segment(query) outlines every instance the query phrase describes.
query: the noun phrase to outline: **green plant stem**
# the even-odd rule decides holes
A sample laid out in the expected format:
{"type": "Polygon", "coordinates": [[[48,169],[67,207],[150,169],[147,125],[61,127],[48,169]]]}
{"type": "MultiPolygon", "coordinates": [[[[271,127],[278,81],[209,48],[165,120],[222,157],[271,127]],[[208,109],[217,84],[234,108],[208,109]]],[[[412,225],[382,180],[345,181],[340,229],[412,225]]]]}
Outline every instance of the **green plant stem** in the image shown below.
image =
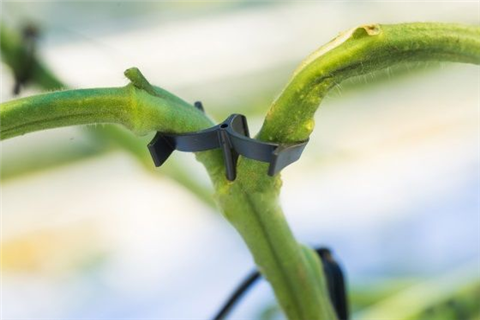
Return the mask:
{"type": "MultiPolygon", "coordinates": [[[[70,150],[60,156],[51,154],[41,158],[44,161],[39,161],[38,157],[33,161],[29,159],[24,159],[15,163],[2,164],[1,177],[2,181],[27,173],[50,168],[81,160],[106,151],[110,151],[112,147],[119,146],[133,156],[148,170],[155,170],[150,156],[145,146],[147,142],[139,139],[120,127],[112,125],[106,125],[102,128],[92,127],[86,127],[87,132],[97,141],[101,140],[104,144],[101,149],[95,146],[88,150],[70,150]]],[[[3,62],[10,68],[14,76],[17,77],[26,72],[30,72],[30,77],[27,84],[31,84],[50,91],[69,87],[54,75],[37,56],[30,57],[32,70],[25,70],[26,66],[24,62],[29,54],[26,50],[24,42],[20,34],[10,29],[4,24],[0,22],[0,47],[3,62]]],[[[207,205],[213,207],[212,192],[200,184],[174,163],[168,163],[168,169],[160,171],[164,175],[185,187],[207,205]]],[[[143,84],[147,91],[150,90],[148,81],[143,78],[143,84]]],[[[168,95],[166,91],[161,92],[168,95]]],[[[183,103],[179,98],[178,102],[183,103]]],[[[154,91],[149,91],[155,95],[154,91]]]]}
{"type": "Polygon", "coordinates": [[[480,28],[476,26],[470,26],[455,24],[427,23],[412,23],[410,24],[388,25],[373,24],[356,27],[341,34],[336,38],[313,53],[301,64],[288,84],[272,105],[265,118],[263,126],[258,136],[261,140],[284,142],[293,142],[307,139],[314,127],[313,117],[322,100],[330,90],[348,78],[364,75],[407,62],[446,61],[480,64],[480,28]]]}
{"type": "MultiPolygon", "coordinates": [[[[455,61],[480,64],[480,28],[456,25],[430,23],[432,24],[374,25],[361,26],[348,31],[314,53],[302,64],[280,96],[273,104],[257,137],[263,140],[278,142],[293,142],[307,139],[313,128],[313,116],[319,104],[328,91],[347,78],[367,74],[402,62],[423,61],[455,61]]],[[[226,181],[220,152],[210,151],[197,154],[197,158],[204,164],[214,184],[217,201],[225,216],[239,232],[248,246],[260,271],[271,284],[280,305],[289,319],[302,320],[334,320],[335,316],[329,301],[319,259],[313,251],[297,243],[278,203],[281,181],[279,176],[267,177],[267,165],[241,157],[237,167],[237,179],[233,182],[226,181]]],[[[7,125],[2,127],[3,138],[52,127],[79,124],[105,122],[121,124],[140,135],[151,131],[184,132],[202,129],[213,124],[203,114],[181,100],[157,88],[151,88],[146,80],[136,72],[126,72],[133,84],[123,88],[81,90],[43,95],[5,103],[1,107],[1,118],[7,125]]]]}
{"type": "Polygon", "coordinates": [[[2,55],[2,60],[9,66],[16,77],[20,76],[26,72],[30,73],[29,82],[33,83],[47,90],[57,90],[65,87],[63,83],[37,59],[34,56],[32,62],[28,67],[32,70],[25,70],[26,66],[25,62],[29,54],[25,47],[24,42],[20,34],[12,31],[4,23],[0,23],[0,48],[2,55]]]}
{"type": "Polygon", "coordinates": [[[166,94],[160,89],[151,87],[151,90],[155,90],[155,95],[144,90],[144,79],[137,69],[133,68],[124,72],[133,82],[125,87],[92,89],[70,90],[43,94],[2,103],[0,118],[2,125],[1,131],[2,139],[6,139],[34,131],[66,126],[101,123],[109,123],[122,125],[137,135],[143,135],[155,131],[178,132],[185,132],[203,129],[212,125],[212,121],[195,108],[179,98],[173,99],[171,93],[166,94]]]}
{"type": "MultiPolygon", "coordinates": [[[[480,27],[447,24],[425,23],[394,25],[366,25],[349,30],[315,52],[302,63],[287,86],[273,104],[268,112],[261,130],[257,136],[259,140],[278,142],[291,142],[302,141],[308,138],[314,127],[313,116],[322,99],[333,88],[346,79],[371,73],[402,63],[429,61],[453,61],[480,64],[480,27]]],[[[305,273],[320,270],[320,261],[311,255],[311,259],[307,261],[295,241],[280,209],[273,204],[278,203],[278,193],[281,183],[279,178],[271,178],[265,175],[266,166],[248,159],[241,159],[238,165],[238,176],[236,182],[224,188],[217,188],[221,206],[232,224],[239,230],[248,245],[257,263],[272,285],[282,308],[290,319],[333,319],[324,288],[314,288],[313,281],[305,280],[305,273]],[[241,199],[231,207],[227,204],[234,202],[234,198],[241,199]]]]}
{"type": "Polygon", "coordinates": [[[146,146],[151,139],[151,137],[141,139],[137,136],[132,135],[129,131],[114,125],[110,125],[88,132],[94,134],[97,140],[104,138],[106,144],[114,140],[116,146],[120,146],[123,150],[127,150],[130,155],[134,156],[136,160],[140,162],[147,171],[154,171],[155,176],[163,177],[167,177],[187,189],[205,204],[214,209],[215,205],[212,197],[213,191],[210,186],[206,186],[201,182],[197,181],[191,174],[191,170],[185,170],[181,163],[174,161],[168,161],[159,169],[154,167],[151,156],[146,146]]]}
{"type": "Polygon", "coordinates": [[[460,268],[425,281],[419,282],[395,293],[387,298],[383,299],[361,311],[357,313],[355,318],[359,320],[382,320],[388,318],[394,320],[412,320],[435,319],[449,320],[460,319],[470,319],[479,314],[480,308],[478,301],[480,297],[480,279],[478,279],[478,261],[473,262],[460,268]]]}

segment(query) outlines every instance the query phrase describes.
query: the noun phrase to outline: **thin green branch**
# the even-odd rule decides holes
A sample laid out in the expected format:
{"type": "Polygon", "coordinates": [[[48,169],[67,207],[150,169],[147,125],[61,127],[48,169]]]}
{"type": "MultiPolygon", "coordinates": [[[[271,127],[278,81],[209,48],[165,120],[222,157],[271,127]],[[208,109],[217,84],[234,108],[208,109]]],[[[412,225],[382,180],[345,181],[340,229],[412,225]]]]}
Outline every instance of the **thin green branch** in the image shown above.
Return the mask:
{"type": "Polygon", "coordinates": [[[76,125],[104,123],[120,124],[139,135],[143,135],[153,131],[176,132],[187,132],[206,128],[212,125],[211,121],[201,112],[186,103],[155,95],[145,91],[143,87],[137,85],[139,71],[133,73],[126,71],[132,83],[124,87],[59,91],[10,101],[2,103],[1,118],[2,127],[0,131],[1,139],[7,139],[30,132],[52,128],[76,125]]]}
{"type": "Polygon", "coordinates": [[[194,194],[202,201],[209,206],[214,208],[215,204],[212,197],[213,191],[211,186],[206,186],[195,177],[197,176],[192,176],[190,171],[182,167],[183,163],[179,163],[175,161],[167,161],[159,170],[154,167],[151,156],[146,147],[148,142],[145,138],[139,139],[139,137],[132,135],[129,131],[114,125],[110,125],[99,128],[93,132],[97,138],[105,137],[106,142],[114,142],[124,150],[126,150],[135,157],[137,161],[140,161],[145,168],[150,171],[155,170],[155,176],[165,176],[180,184],[194,194]]]}
{"type": "Polygon", "coordinates": [[[442,275],[439,280],[437,277],[418,283],[400,291],[385,299],[381,300],[367,308],[357,313],[355,318],[359,320],[377,320],[389,318],[393,319],[404,320],[443,319],[471,319],[480,312],[480,306],[477,301],[480,297],[480,281],[478,278],[478,260],[459,269],[442,275]]]}
{"type": "Polygon", "coordinates": [[[367,74],[407,62],[438,61],[447,61],[480,64],[480,28],[476,26],[468,26],[456,24],[426,23],[412,23],[410,24],[386,25],[373,24],[356,27],[341,34],[336,38],[312,54],[301,64],[284,90],[272,105],[266,117],[258,138],[262,140],[284,142],[301,141],[307,139],[314,127],[313,117],[320,103],[330,90],[348,78],[367,74]]]}
{"type": "MultiPolygon", "coordinates": [[[[85,129],[96,141],[101,140],[104,144],[101,149],[96,145],[80,152],[79,150],[64,152],[55,156],[51,153],[38,157],[33,161],[29,158],[13,163],[2,162],[1,179],[3,180],[34,171],[52,168],[59,165],[63,165],[92,156],[119,146],[132,155],[148,170],[154,170],[151,158],[145,146],[147,141],[141,140],[116,125],[105,125],[100,128],[90,126],[85,129]]],[[[16,79],[21,78],[26,80],[26,85],[35,85],[45,90],[56,90],[69,87],[54,75],[39,58],[37,54],[29,55],[25,41],[19,33],[7,28],[5,24],[0,23],[0,49],[3,61],[11,70],[16,79]],[[24,63],[27,59],[31,63],[24,63]]],[[[174,163],[167,163],[168,169],[161,170],[162,174],[187,188],[206,204],[212,207],[214,206],[210,189],[203,186],[181,169],[174,163]]],[[[184,105],[188,105],[185,101],[160,88],[152,86],[135,68],[126,71],[129,77],[136,80],[136,85],[153,95],[184,105]]]]}
{"type": "Polygon", "coordinates": [[[0,22],[0,47],[2,59],[11,69],[16,79],[23,78],[28,73],[27,83],[31,83],[48,90],[57,90],[65,87],[65,85],[51,72],[34,56],[29,58],[30,53],[28,51],[20,34],[8,29],[6,25],[0,22]],[[25,63],[29,59],[29,64],[25,63]]]}
{"type": "MultiPolygon", "coordinates": [[[[139,136],[155,131],[180,133],[195,131],[210,127],[214,124],[206,115],[191,105],[160,88],[151,86],[136,68],[128,69],[125,73],[132,83],[124,87],[72,90],[42,94],[6,102],[0,104],[0,141],[35,131],[68,126],[90,124],[120,124],[139,136]]],[[[201,161],[215,175],[220,175],[222,163],[219,159],[219,152],[204,152],[201,161]]],[[[139,151],[129,143],[129,151],[139,151]]],[[[178,178],[176,173],[171,175],[174,179],[178,178]]],[[[179,177],[179,182],[187,179],[179,177]]],[[[202,191],[199,196],[204,196],[202,191]]]]}

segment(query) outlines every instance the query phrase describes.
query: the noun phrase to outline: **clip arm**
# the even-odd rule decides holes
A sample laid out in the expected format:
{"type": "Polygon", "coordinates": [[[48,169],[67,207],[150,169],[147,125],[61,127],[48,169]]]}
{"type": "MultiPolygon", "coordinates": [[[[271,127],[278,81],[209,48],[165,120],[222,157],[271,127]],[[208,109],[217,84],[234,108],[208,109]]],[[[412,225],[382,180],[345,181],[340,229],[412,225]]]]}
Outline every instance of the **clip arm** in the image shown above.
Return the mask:
{"type": "Polygon", "coordinates": [[[147,146],[148,149],[152,157],[155,166],[158,167],[162,165],[169,157],[173,152],[175,148],[171,141],[169,141],[168,137],[159,132],[157,133],[151,142],[147,146]]]}
{"type": "Polygon", "coordinates": [[[248,128],[246,118],[242,115],[237,114],[229,117],[227,120],[230,124],[228,129],[234,149],[241,155],[248,158],[269,163],[268,175],[273,176],[280,172],[284,168],[299,159],[308,141],[308,140],[300,143],[287,145],[264,142],[249,137],[248,128]]]}

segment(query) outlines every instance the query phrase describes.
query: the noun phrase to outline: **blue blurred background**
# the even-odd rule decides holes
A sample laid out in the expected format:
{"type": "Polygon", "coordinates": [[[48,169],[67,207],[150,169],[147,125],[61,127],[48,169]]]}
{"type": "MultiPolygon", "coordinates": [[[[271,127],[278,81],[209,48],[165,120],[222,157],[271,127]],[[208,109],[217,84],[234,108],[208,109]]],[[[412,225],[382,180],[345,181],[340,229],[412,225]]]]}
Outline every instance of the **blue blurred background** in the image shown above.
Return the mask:
{"type": "MultiPolygon", "coordinates": [[[[326,99],[317,113],[315,131],[301,161],[283,171],[282,206],[299,241],[313,246],[328,245],[346,269],[355,319],[413,319],[413,315],[453,299],[461,291],[474,286],[477,304],[480,298],[480,134],[480,76],[478,67],[469,65],[425,64],[393,69],[344,84],[326,99]]],[[[191,154],[175,153],[170,167],[154,170],[148,159],[139,160],[130,147],[102,140],[110,127],[66,128],[30,134],[1,143],[2,177],[1,229],[2,319],[209,319],[254,264],[243,242],[210,202],[211,187],[204,171],[191,154]]],[[[235,2],[3,2],[1,24],[17,31],[28,22],[39,26],[41,37],[37,52],[47,68],[71,88],[122,86],[128,82],[121,73],[129,67],[138,66],[150,81],[192,102],[201,99],[208,113],[221,120],[234,111],[248,115],[252,133],[257,131],[268,106],[304,57],[342,31],[359,24],[428,21],[480,24],[479,2],[261,2],[239,1],[235,2]]],[[[282,319],[275,309],[274,296],[266,283],[260,283],[233,313],[231,319],[282,319]]],[[[12,99],[13,80],[9,67],[2,66],[1,101],[12,99]]],[[[43,91],[32,84],[20,94],[26,96],[43,91]]],[[[150,137],[134,138],[141,149],[150,137]]],[[[468,318],[480,319],[478,308],[468,318]]]]}

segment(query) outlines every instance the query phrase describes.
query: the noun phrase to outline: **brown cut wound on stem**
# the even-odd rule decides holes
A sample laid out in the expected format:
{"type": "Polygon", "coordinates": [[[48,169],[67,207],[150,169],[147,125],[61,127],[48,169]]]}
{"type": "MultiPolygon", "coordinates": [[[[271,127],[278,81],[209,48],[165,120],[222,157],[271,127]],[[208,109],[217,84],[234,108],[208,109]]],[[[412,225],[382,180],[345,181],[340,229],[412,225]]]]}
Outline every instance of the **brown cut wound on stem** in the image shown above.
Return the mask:
{"type": "Polygon", "coordinates": [[[370,25],[366,25],[360,26],[366,31],[368,35],[372,36],[377,35],[381,32],[380,26],[377,24],[368,24],[370,25]]]}

